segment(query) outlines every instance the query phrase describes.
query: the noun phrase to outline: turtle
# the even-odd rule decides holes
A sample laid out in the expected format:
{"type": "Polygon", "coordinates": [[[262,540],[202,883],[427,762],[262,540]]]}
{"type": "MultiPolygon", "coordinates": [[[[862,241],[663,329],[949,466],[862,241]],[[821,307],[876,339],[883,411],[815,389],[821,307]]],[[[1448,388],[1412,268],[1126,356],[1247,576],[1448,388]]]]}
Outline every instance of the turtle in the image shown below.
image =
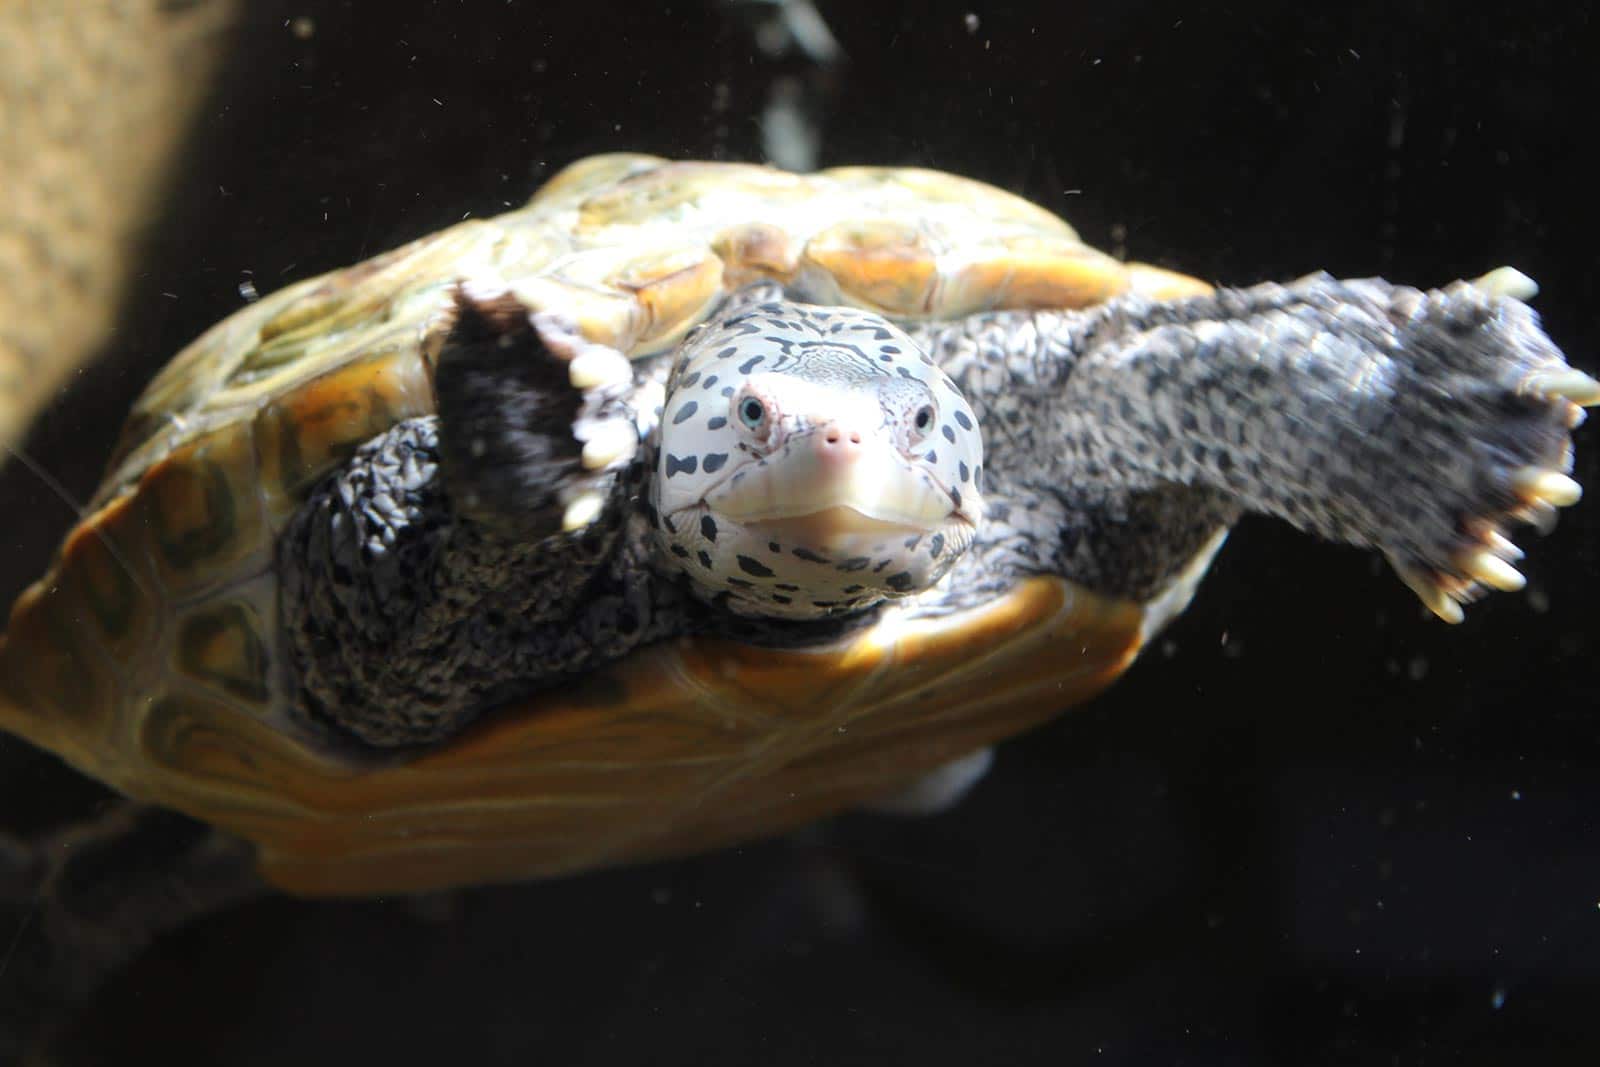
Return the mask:
{"type": "Polygon", "coordinates": [[[1279,517],[1316,536],[1381,552],[1431,612],[1451,622],[1480,594],[1522,586],[1508,527],[1577,502],[1570,438],[1600,383],[1570,366],[1526,303],[1532,283],[1509,268],[1434,290],[1323,275],[1234,289],[1096,252],[1055,214],[995,186],[916,167],[842,167],[801,175],[763,166],[610,153],[573,163],[507,215],[463,222],[347,269],[287,286],[226,318],[177,355],[135,402],[100,487],[43,577],[18,599],[0,649],[0,726],[131,800],[111,821],[64,830],[73,848],[6,844],[13,881],[48,890],[58,935],[102,971],[120,958],[112,928],[154,930],[262,885],[300,895],[396,894],[561,875],[726,846],[860,806],[931,812],[955,802],[985,769],[989,747],[1101,692],[1186,605],[1233,524],[1247,512],[1279,517]],[[71,900],[119,865],[166,872],[120,883],[114,906],[71,900]]]}

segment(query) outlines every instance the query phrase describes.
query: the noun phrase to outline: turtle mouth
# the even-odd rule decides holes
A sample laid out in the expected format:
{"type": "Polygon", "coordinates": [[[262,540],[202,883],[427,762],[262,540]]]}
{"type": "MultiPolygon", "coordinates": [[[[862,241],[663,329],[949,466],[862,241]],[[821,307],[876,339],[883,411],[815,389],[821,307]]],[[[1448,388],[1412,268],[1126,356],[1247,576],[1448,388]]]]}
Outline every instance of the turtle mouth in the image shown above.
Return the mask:
{"type": "Polygon", "coordinates": [[[872,516],[849,506],[832,506],[808,513],[763,519],[743,520],[743,525],[752,532],[778,542],[823,545],[835,548],[859,538],[879,541],[892,536],[910,536],[928,532],[924,526],[872,516]]]}
{"type": "Polygon", "coordinates": [[[947,511],[942,520],[930,526],[878,518],[848,506],[834,506],[803,514],[743,522],[743,526],[754,539],[782,544],[806,546],[822,554],[837,557],[862,555],[883,547],[884,543],[925,536],[934,532],[944,533],[951,544],[964,544],[971,540],[971,524],[964,516],[947,511]]]}
{"type": "Polygon", "coordinates": [[[957,501],[929,472],[906,462],[897,455],[881,452],[841,468],[815,462],[760,463],[742,470],[706,495],[704,502],[712,511],[744,526],[801,533],[859,535],[919,534],[932,532],[961,515],[957,501]]]}

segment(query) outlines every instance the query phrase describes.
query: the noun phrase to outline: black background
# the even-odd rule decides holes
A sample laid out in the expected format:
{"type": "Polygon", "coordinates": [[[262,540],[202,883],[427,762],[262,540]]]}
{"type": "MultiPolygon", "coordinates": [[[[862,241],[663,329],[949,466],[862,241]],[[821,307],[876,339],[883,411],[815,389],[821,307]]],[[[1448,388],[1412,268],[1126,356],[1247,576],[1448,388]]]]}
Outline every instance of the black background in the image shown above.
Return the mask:
{"type": "MultiPolygon", "coordinates": [[[[794,837],[712,856],[548,884],[475,890],[428,902],[259,903],[207,921],[167,941],[106,989],[72,1047],[88,1061],[332,1063],[1369,1063],[1592,1062],[1600,1044],[1600,724],[1593,704],[1597,505],[1588,502],[1546,539],[1528,531],[1530,592],[1477,604],[1458,629],[1431,621],[1377,561],[1253,520],[1238,529],[1192,609],[1111,694],[1000,750],[996,771],[956,813],[922,822],[850,816],[794,837]]],[[[1545,285],[1536,307],[1577,366],[1597,368],[1591,12],[1583,5],[1396,5],[879,3],[821,0],[850,61],[831,75],[822,122],[822,163],[911,163],[959,171],[1017,191],[1069,217],[1091,243],[1228,284],[1295,276],[1315,268],[1433,285],[1511,262],[1545,285]]],[[[27,446],[81,498],[91,489],[122,410],[153,369],[204,326],[237,307],[247,275],[261,291],[356,260],[464,217],[503,211],[577,156],[624,148],[684,157],[760,158],[758,116],[773,77],[805,66],[756,54],[747,25],[717,3],[318,2],[252,4],[135,282],[114,349],[61,400],[27,446]],[[309,39],[289,32],[288,16],[311,18],[309,39]]],[[[0,481],[7,511],[4,593],[36,574],[71,513],[14,463],[0,481]]],[[[1600,485],[1592,431],[1579,432],[1579,478],[1600,485]]]]}

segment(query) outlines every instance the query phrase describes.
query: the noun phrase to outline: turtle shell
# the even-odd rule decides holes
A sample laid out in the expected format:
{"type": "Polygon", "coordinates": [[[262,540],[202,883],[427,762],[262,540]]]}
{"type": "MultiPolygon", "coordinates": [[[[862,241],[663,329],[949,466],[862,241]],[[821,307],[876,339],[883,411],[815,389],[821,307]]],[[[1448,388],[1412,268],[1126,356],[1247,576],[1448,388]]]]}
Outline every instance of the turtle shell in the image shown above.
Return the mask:
{"type": "Polygon", "coordinates": [[[284,888],[307,893],[394,892],[553,874],[720,845],[784,828],[879,796],[956,757],[1022,729],[1099,690],[1129,663],[1152,628],[1188,600],[1189,579],[1154,606],[1111,601],[1055,579],[1035,578],[982,607],[933,619],[901,606],[848,642],[826,649],[772,650],[701,638],[654,645],[567,688],[496,710],[459,737],[426,751],[374,755],[289,716],[278,638],[274,539],[312,486],[368,438],[435,408],[431,372],[451,287],[466,278],[501,281],[533,309],[564,314],[591,339],[640,358],[668,349],[734,285],[774,277],[809,300],[865,306],[901,320],[948,318],[984,309],[1085,306],[1132,289],[1160,297],[1203,291],[1202,283],[1155,268],[1121,263],[1082,244],[1068,225],[1038,206],[980,183],[935,171],[855,167],[798,175],[761,167],[610,154],[581,161],[557,175],[523,208],[493,219],[468,221],[345,270],[289,286],[219,323],[176,357],[137,401],[101,489],[44,577],[19,598],[0,649],[0,723],[126,794],[188,812],[258,843],[263,871],[284,888]]]}

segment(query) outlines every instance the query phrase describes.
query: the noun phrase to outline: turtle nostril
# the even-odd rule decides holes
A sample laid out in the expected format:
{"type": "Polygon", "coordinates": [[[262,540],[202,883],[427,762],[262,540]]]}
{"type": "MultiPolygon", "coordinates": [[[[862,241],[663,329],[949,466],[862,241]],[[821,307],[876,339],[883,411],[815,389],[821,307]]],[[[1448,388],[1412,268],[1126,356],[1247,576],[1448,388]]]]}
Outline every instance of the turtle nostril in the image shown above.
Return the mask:
{"type": "Polygon", "coordinates": [[[844,459],[858,454],[863,441],[862,431],[855,429],[846,429],[835,423],[820,430],[817,440],[819,448],[825,453],[839,459],[844,459]]]}

